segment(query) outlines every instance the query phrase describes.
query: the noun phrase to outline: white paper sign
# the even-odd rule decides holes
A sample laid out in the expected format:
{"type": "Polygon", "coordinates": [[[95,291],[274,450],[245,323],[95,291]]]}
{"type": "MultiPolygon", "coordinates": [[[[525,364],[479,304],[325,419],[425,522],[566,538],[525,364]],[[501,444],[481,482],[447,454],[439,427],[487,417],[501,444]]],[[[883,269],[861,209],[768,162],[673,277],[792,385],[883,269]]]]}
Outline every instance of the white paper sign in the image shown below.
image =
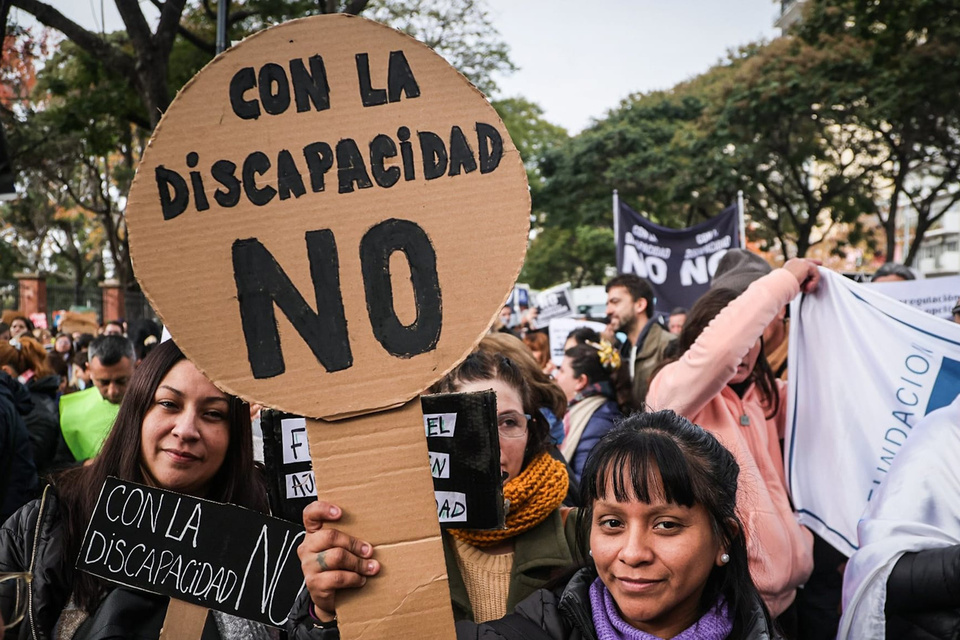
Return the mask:
{"type": "Polygon", "coordinates": [[[448,522],[465,522],[467,518],[466,497],[464,493],[443,491],[435,491],[435,495],[437,506],[438,518],[441,523],[448,522]]]}
{"type": "Polygon", "coordinates": [[[286,474],[286,497],[289,499],[294,498],[317,497],[315,478],[312,470],[296,473],[286,474]]]}
{"type": "Polygon", "coordinates": [[[580,327],[588,327],[593,329],[600,333],[607,327],[603,323],[585,320],[580,320],[573,318],[558,318],[550,321],[548,330],[551,355],[551,360],[556,366],[560,366],[564,355],[564,345],[571,331],[580,327]]]}
{"type": "Polygon", "coordinates": [[[425,414],[424,418],[425,432],[427,437],[453,437],[455,432],[457,413],[444,413],[442,414],[425,414]]]}
{"type": "Polygon", "coordinates": [[[310,457],[308,440],[306,428],[306,423],[304,418],[290,418],[281,420],[281,431],[283,455],[283,463],[287,464],[310,461],[310,457]]]}
{"type": "Polygon", "coordinates": [[[450,458],[449,454],[445,453],[429,452],[431,472],[433,478],[448,479],[450,476],[450,458]]]}

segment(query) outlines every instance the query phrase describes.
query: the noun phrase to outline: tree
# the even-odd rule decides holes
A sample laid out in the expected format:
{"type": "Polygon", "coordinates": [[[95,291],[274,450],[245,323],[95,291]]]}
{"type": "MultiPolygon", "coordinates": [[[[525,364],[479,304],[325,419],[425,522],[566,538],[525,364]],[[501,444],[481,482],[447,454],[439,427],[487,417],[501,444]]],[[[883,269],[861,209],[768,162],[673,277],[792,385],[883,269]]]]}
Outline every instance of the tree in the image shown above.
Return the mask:
{"type": "Polygon", "coordinates": [[[730,82],[706,112],[700,126],[705,133],[699,145],[698,162],[705,174],[711,167],[702,166],[707,163],[728,173],[752,204],[753,221],[761,227],[761,235],[775,239],[785,253],[790,245],[794,245],[796,255],[804,257],[811,246],[822,241],[837,223],[855,223],[861,214],[874,211],[872,173],[875,168],[875,153],[869,140],[863,139],[860,128],[832,118],[833,109],[822,108],[818,85],[809,78],[812,52],[795,38],[780,38],[769,44],[751,48],[749,55],[742,58],[730,82]]]}
{"type": "Polygon", "coordinates": [[[956,87],[960,85],[960,6],[953,0],[886,0],[877,3],[860,0],[814,0],[796,33],[812,54],[814,63],[808,66],[808,78],[819,85],[824,107],[836,122],[860,128],[862,137],[878,147],[879,164],[875,173],[876,187],[890,205],[877,211],[886,233],[886,256],[893,257],[898,213],[906,202],[917,212],[917,228],[904,261],[912,265],[925,232],[931,228],[953,204],[960,202],[960,107],[956,87]]]}
{"type": "Polygon", "coordinates": [[[545,288],[564,281],[570,281],[574,287],[603,282],[606,268],[612,265],[614,256],[612,249],[614,241],[612,229],[580,226],[572,230],[553,227],[546,228],[533,239],[519,279],[536,288],[545,288]]]}
{"type": "MultiPolygon", "coordinates": [[[[55,200],[61,206],[78,207],[85,215],[69,218],[78,222],[93,216],[103,225],[103,238],[115,259],[116,275],[124,289],[135,288],[123,216],[126,193],[147,138],[178,89],[213,56],[216,12],[208,0],[188,4],[186,0],[151,0],[160,15],[152,30],[140,4],[129,0],[115,0],[126,30],[104,35],[84,29],[41,0],[0,0],[0,17],[5,25],[10,6],[17,6],[66,38],[61,51],[40,72],[42,94],[32,98],[44,108],[0,114],[25,133],[12,143],[16,162],[38,165],[28,188],[45,189],[58,184],[70,202],[55,200]]],[[[513,69],[505,47],[487,19],[480,0],[458,0],[452,9],[439,10],[440,3],[417,0],[322,0],[248,0],[234,3],[229,15],[230,38],[240,37],[278,21],[320,13],[378,11],[401,22],[400,26],[416,32],[454,61],[475,83],[490,90],[495,87],[489,74],[513,69]],[[477,23],[464,24],[464,17],[477,23]]],[[[71,233],[70,238],[97,238],[96,234],[71,233]]],[[[82,252],[76,244],[72,264],[82,252]]]]}
{"type": "Polygon", "coordinates": [[[537,194],[544,184],[540,165],[545,155],[558,147],[568,140],[569,136],[565,129],[546,120],[541,107],[529,100],[521,97],[513,97],[493,101],[492,104],[500,116],[521,156],[527,171],[528,181],[532,193],[537,194]]]}

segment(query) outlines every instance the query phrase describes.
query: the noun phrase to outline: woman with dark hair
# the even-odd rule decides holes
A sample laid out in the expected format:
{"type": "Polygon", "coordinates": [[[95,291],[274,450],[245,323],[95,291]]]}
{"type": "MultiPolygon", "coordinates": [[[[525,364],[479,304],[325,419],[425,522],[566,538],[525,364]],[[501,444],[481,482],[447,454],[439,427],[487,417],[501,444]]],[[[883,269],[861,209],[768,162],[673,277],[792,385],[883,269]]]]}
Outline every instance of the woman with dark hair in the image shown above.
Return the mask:
{"type": "MultiPolygon", "coordinates": [[[[157,637],[168,599],[130,591],[73,568],[83,537],[103,485],[109,476],[266,512],[268,508],[263,478],[254,466],[249,408],[240,399],[224,394],[200,373],[171,340],[159,346],[137,369],[130,382],[112,430],[98,456],[89,465],[70,469],[54,477],[41,498],[26,505],[5,523],[0,533],[0,572],[33,572],[30,613],[15,630],[20,638],[79,638],[104,623],[136,625],[137,637],[157,637]],[[109,611],[126,615],[110,618],[109,611]],[[131,616],[130,606],[139,613],[131,616]]],[[[203,638],[266,637],[264,628],[217,612],[208,619],[203,638]]],[[[0,587],[0,614],[9,617],[13,596],[4,582],[0,587]]]]}
{"type": "MultiPolygon", "coordinates": [[[[775,378],[762,353],[762,333],[769,323],[791,299],[801,291],[813,291],[820,280],[816,262],[793,258],[782,267],[755,280],[742,294],[723,288],[712,289],[694,304],[678,340],[680,356],[663,366],[652,380],[646,402],[652,410],[671,409],[714,434],[735,456],[742,470],[739,503],[753,578],[770,612],[779,617],[795,600],[796,589],[812,574],[812,534],[797,522],[788,494],[779,442],[785,419],[784,384],[775,378]]],[[[790,625],[789,616],[783,622],[790,625]]]]}
{"type": "MultiPolygon", "coordinates": [[[[514,613],[486,623],[457,622],[458,640],[637,640],[641,639],[764,640],[779,638],[752,580],[742,525],[737,515],[738,465],[733,456],[709,433],[670,411],[632,415],[597,443],[584,470],[581,498],[585,507],[576,515],[577,549],[589,549],[587,557],[579,558],[583,565],[563,588],[538,590],[518,605],[514,613]]],[[[301,556],[307,575],[307,586],[316,607],[332,606],[337,587],[358,587],[380,570],[369,546],[325,525],[301,544],[301,556]],[[336,588],[310,565],[318,546],[327,549],[338,547],[342,553],[330,554],[339,583],[336,588]]],[[[306,516],[329,520],[339,509],[319,501],[307,509],[306,516]]],[[[334,640],[340,637],[334,625],[321,626],[312,638],[334,640]]]]}
{"type": "Polygon", "coordinates": [[[27,335],[31,336],[35,328],[33,322],[28,318],[24,316],[15,316],[10,323],[10,332],[12,338],[17,338],[23,335],[27,335]]]}
{"type": "Polygon", "coordinates": [[[622,416],[615,400],[615,394],[611,380],[618,370],[620,362],[619,355],[609,343],[588,342],[567,350],[554,378],[564,392],[570,407],[564,418],[565,434],[560,450],[568,461],[578,482],[591,449],[614,425],[622,416]]]}

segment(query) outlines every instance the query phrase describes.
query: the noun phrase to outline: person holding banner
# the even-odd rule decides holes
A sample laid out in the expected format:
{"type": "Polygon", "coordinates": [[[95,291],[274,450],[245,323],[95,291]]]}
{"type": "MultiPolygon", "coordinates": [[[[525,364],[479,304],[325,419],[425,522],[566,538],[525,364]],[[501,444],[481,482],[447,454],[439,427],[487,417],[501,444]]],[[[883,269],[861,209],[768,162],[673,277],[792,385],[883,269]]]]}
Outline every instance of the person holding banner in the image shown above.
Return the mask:
{"type": "MultiPolygon", "coordinates": [[[[473,392],[493,389],[496,393],[504,498],[508,505],[504,530],[447,529],[442,533],[454,618],[458,620],[484,621],[499,618],[572,564],[573,523],[560,508],[568,490],[567,467],[548,453],[549,436],[547,424],[537,417],[532,393],[519,367],[503,355],[476,350],[432,389],[437,392],[473,392]]],[[[360,586],[380,569],[369,546],[323,524],[327,520],[338,519],[341,513],[325,503],[313,503],[304,510],[304,524],[308,534],[298,549],[312,603],[308,614],[324,627],[336,618],[335,595],[339,588],[360,586]]],[[[309,619],[292,617],[295,638],[308,638],[309,619]]]]}
{"type": "MultiPolygon", "coordinates": [[[[463,619],[457,623],[457,640],[550,640],[696,638],[703,640],[776,640],[780,638],[752,581],[742,525],[737,514],[738,462],[712,435],[671,411],[634,414],[598,442],[585,467],[581,499],[586,507],[575,517],[578,548],[590,549],[568,581],[554,589],[542,588],[523,600],[512,613],[482,624],[463,619]]],[[[311,598],[333,608],[337,588],[361,586],[381,569],[370,545],[325,525],[343,515],[338,507],[318,501],[305,510],[306,528],[324,542],[329,565],[326,572],[313,568],[313,550],[301,556],[311,598]]],[[[295,635],[295,640],[337,640],[340,632],[328,625],[312,635],[295,635]]]]}
{"type": "Polygon", "coordinates": [[[619,355],[607,341],[599,343],[591,342],[573,347],[567,350],[555,377],[558,385],[564,390],[570,408],[564,418],[565,435],[559,449],[571,466],[575,479],[578,483],[589,454],[595,445],[614,425],[622,416],[615,400],[611,377],[617,374],[621,363],[619,355]]]}
{"type": "MultiPolygon", "coordinates": [[[[250,415],[247,405],[236,397],[226,395],[205,378],[172,341],[166,341],[147,357],[132,377],[113,428],[98,456],[87,466],[72,468],[54,477],[40,499],[32,501],[15,513],[0,529],[0,572],[32,572],[31,604],[27,617],[13,631],[18,638],[81,638],[105,625],[120,625],[116,635],[126,637],[158,636],[169,599],[126,589],[74,569],[83,537],[104,483],[109,476],[221,502],[228,502],[266,513],[268,509],[265,484],[253,461],[250,415]]],[[[203,638],[267,638],[264,626],[216,612],[208,619],[203,638]]],[[[0,614],[8,618],[14,607],[13,584],[1,583],[0,588],[0,614]]]]}
{"type": "Polygon", "coordinates": [[[815,290],[820,276],[815,261],[792,258],[782,267],[756,280],[740,295],[733,289],[715,288],[700,298],[692,309],[680,338],[680,358],[665,365],[654,377],[647,399],[650,409],[672,409],[714,434],[736,457],[742,472],[738,506],[743,518],[752,576],[771,613],[780,617],[794,601],[797,588],[807,580],[813,569],[811,532],[798,524],[787,491],[779,441],[785,415],[784,382],[777,380],[762,355],[762,335],[765,328],[798,292],[815,290]]]}

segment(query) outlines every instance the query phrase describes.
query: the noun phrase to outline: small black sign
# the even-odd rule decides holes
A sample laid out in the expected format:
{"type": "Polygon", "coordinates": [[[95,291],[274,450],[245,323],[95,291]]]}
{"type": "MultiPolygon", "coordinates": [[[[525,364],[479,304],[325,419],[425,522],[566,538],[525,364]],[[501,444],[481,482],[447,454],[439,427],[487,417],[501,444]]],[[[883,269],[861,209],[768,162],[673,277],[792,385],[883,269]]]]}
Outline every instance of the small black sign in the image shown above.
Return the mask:
{"type": "Polygon", "coordinates": [[[87,530],[76,565],[78,569],[122,585],[167,596],[273,626],[282,626],[305,583],[296,550],[305,535],[303,527],[238,506],[214,502],[111,478],[105,482],[87,530]]]}
{"type": "Polygon", "coordinates": [[[263,435],[264,461],[267,472],[268,491],[272,512],[277,516],[298,524],[302,522],[302,512],[306,506],[317,499],[317,494],[305,418],[268,409],[261,411],[261,427],[263,435]]]}
{"type": "Polygon", "coordinates": [[[501,529],[506,525],[501,475],[496,396],[493,390],[475,393],[439,394],[422,396],[421,401],[439,520],[442,528],[501,529]]]}

